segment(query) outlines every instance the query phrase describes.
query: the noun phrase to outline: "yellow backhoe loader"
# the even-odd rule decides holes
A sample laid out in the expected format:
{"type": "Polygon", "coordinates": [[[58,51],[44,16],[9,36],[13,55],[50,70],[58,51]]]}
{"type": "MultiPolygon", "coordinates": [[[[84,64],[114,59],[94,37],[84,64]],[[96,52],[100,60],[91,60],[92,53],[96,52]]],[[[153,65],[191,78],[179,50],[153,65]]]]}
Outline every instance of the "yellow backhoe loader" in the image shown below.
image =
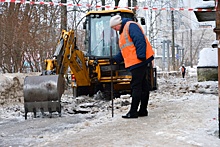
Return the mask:
{"type": "MultiPolygon", "coordinates": [[[[64,77],[67,73],[69,67],[70,69],[74,80],[72,85],[75,90],[75,96],[84,95],[92,95],[99,91],[103,92],[106,99],[109,99],[111,92],[111,84],[113,85],[114,95],[118,96],[123,93],[130,93],[130,87],[131,75],[129,71],[125,69],[123,63],[119,65],[117,64],[111,65],[109,61],[110,57],[118,53],[119,49],[118,43],[118,33],[109,27],[109,21],[111,16],[118,15],[136,20],[133,11],[126,9],[119,9],[115,10],[91,11],[87,13],[85,22],[83,24],[85,31],[85,52],[77,48],[76,43],[77,35],[76,37],[73,30],[67,31],[63,30],[58,41],[56,49],[52,59],[46,59],[45,61],[46,67],[41,76],[29,76],[24,79],[24,96],[25,118],[27,120],[27,112],[34,112],[34,116],[36,117],[36,112],[38,108],[42,111],[56,112],[57,111],[61,116],[61,109],[60,100],[64,91],[65,83],[64,77]]],[[[149,73],[150,77],[149,81],[151,81],[152,89],[156,89],[156,70],[154,69],[149,73]]]]}

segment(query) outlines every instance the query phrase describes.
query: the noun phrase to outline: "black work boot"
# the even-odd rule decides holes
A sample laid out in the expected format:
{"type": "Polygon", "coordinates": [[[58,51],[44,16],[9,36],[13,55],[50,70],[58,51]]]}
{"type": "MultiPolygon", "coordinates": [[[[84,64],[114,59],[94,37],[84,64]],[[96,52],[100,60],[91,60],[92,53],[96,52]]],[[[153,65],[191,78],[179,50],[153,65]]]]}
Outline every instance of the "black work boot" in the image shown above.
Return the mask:
{"type": "Polygon", "coordinates": [[[138,115],[139,117],[148,116],[148,111],[146,110],[141,110],[143,111],[138,111],[138,115]]]}
{"type": "Polygon", "coordinates": [[[143,116],[148,116],[147,105],[148,105],[149,97],[149,91],[145,91],[147,92],[143,92],[142,95],[140,108],[138,112],[138,116],[142,117],[143,116]]]}
{"type": "Polygon", "coordinates": [[[139,105],[140,100],[137,98],[134,97],[136,96],[132,97],[132,101],[131,105],[130,110],[127,114],[122,116],[122,118],[138,118],[138,114],[137,110],[139,105]]]}
{"type": "Polygon", "coordinates": [[[134,118],[138,118],[138,113],[134,114],[133,112],[133,114],[129,112],[127,114],[122,116],[122,118],[128,118],[126,119],[134,118]]]}

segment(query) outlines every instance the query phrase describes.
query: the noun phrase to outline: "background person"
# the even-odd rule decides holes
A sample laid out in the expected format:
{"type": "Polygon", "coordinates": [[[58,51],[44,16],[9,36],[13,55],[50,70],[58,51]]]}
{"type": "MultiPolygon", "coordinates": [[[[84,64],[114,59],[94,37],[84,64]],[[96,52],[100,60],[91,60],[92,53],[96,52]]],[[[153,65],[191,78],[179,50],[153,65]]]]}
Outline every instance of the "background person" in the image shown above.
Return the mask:
{"type": "Polygon", "coordinates": [[[181,67],[182,78],[185,78],[186,69],[184,65],[181,67]]]}

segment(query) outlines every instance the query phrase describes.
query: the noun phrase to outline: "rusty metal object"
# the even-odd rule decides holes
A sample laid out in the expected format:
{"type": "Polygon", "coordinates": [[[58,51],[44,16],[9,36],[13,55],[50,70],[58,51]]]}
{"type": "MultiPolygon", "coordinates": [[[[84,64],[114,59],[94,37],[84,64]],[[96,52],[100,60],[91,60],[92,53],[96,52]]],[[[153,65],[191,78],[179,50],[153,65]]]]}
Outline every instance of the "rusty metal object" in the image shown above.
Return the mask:
{"type": "Polygon", "coordinates": [[[23,90],[24,94],[24,101],[25,115],[25,119],[27,119],[27,113],[30,112],[34,112],[34,117],[36,117],[36,113],[39,109],[41,112],[48,111],[50,114],[57,111],[61,117],[61,107],[60,103],[61,97],[64,91],[65,82],[63,77],[61,76],[63,75],[46,75],[44,76],[29,76],[25,77],[23,90]]]}

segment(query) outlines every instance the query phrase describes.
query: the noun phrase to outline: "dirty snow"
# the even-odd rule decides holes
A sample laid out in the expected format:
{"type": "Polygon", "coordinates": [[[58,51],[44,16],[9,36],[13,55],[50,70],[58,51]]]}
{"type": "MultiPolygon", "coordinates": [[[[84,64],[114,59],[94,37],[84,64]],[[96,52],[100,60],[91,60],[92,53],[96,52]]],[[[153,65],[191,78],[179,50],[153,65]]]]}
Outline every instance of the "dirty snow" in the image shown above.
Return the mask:
{"type": "MultiPolygon", "coordinates": [[[[62,98],[62,116],[60,117],[55,112],[50,119],[47,114],[43,115],[39,112],[37,118],[33,118],[33,113],[28,113],[28,119],[24,120],[24,115],[23,100],[16,100],[16,96],[10,99],[10,95],[2,96],[3,87],[7,87],[6,92],[11,90],[7,88],[15,89],[17,93],[20,93],[18,85],[22,86],[22,79],[25,77],[19,74],[12,75],[4,74],[0,75],[1,96],[0,117],[0,146],[50,146],[73,146],[82,147],[91,146],[100,147],[104,146],[115,147],[133,146],[172,147],[176,146],[185,147],[189,146],[206,147],[216,147],[220,146],[220,140],[218,137],[218,81],[197,82],[197,77],[193,74],[187,73],[186,80],[177,75],[162,76],[158,73],[158,90],[151,92],[148,111],[150,116],[130,120],[122,119],[120,115],[126,114],[129,108],[131,97],[128,95],[124,95],[119,98],[114,99],[114,112],[112,118],[112,105],[111,101],[105,101],[94,97],[82,96],[73,99],[71,91],[66,91],[62,98]],[[10,81],[7,85],[2,84],[5,80],[10,81]],[[9,83],[14,83],[13,85],[9,83]]],[[[188,70],[189,71],[195,71],[195,69],[188,70]]]]}

